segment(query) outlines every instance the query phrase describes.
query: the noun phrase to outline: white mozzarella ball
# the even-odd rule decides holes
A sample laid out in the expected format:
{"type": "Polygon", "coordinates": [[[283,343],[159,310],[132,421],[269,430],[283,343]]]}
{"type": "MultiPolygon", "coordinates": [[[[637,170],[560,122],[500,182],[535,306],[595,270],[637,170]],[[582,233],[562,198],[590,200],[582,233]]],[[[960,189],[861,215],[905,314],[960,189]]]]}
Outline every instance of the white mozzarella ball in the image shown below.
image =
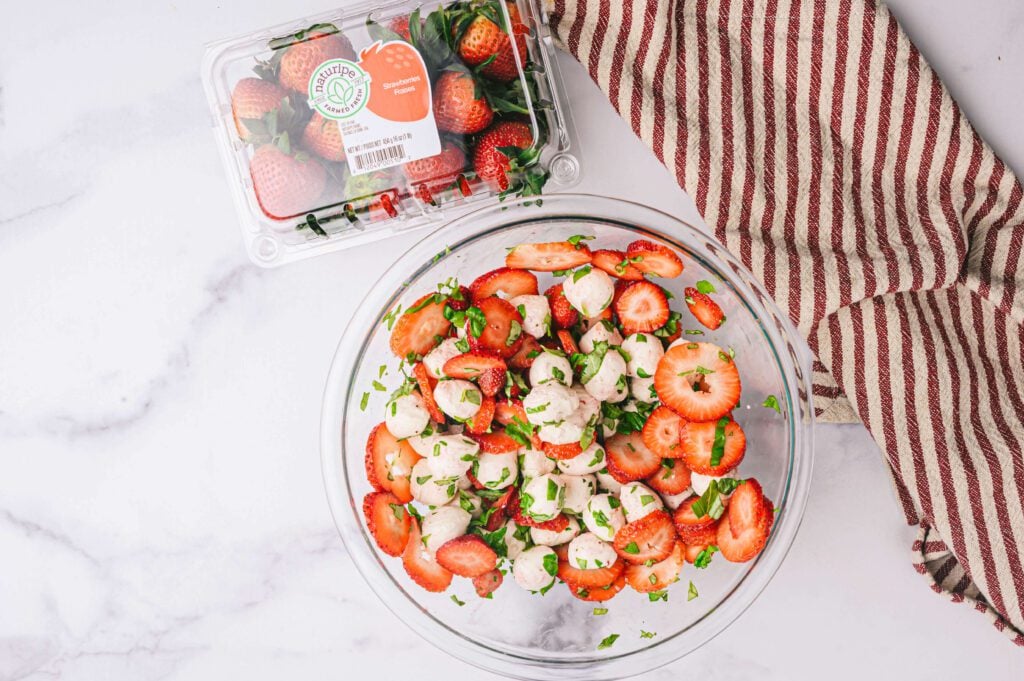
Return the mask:
{"type": "Polygon", "coordinates": [[[519,457],[520,469],[524,477],[531,478],[547,474],[553,472],[556,465],[554,461],[545,455],[543,451],[523,448],[519,450],[519,457]]]}
{"type": "Polygon", "coordinates": [[[493,453],[482,452],[478,454],[477,459],[473,466],[474,477],[487,489],[502,489],[516,482],[518,475],[518,461],[516,451],[493,453]]]}
{"type": "Polygon", "coordinates": [[[579,398],[571,389],[560,383],[555,382],[535,385],[528,395],[523,399],[523,405],[529,422],[534,425],[539,425],[558,422],[570,416],[579,406],[579,398]]]}
{"type": "Polygon", "coordinates": [[[421,434],[427,427],[430,420],[429,413],[424,405],[421,395],[417,391],[409,394],[400,396],[393,400],[386,406],[385,421],[388,431],[398,439],[405,439],[421,434]]]}
{"type": "Polygon", "coordinates": [[[617,559],[617,555],[613,547],[592,532],[586,532],[573,539],[568,548],[567,562],[573,567],[580,569],[598,569],[609,566],[615,563],[617,559]]]}
{"type": "Polygon", "coordinates": [[[582,335],[579,341],[579,347],[582,353],[589,353],[593,351],[595,343],[603,341],[615,346],[620,345],[623,341],[622,336],[614,325],[610,322],[606,320],[595,320],[588,330],[582,335]]]}
{"type": "Polygon", "coordinates": [[[599,489],[614,495],[617,497],[622,488],[622,484],[617,481],[608,471],[606,468],[603,467],[595,473],[598,483],[599,489]]]}
{"type": "Polygon", "coordinates": [[[592,496],[584,509],[583,520],[587,529],[604,541],[612,541],[619,529],[625,525],[625,518],[619,500],[613,496],[605,493],[592,496]]]}
{"type": "Polygon", "coordinates": [[[520,508],[524,514],[537,521],[541,522],[553,519],[561,512],[565,494],[565,486],[559,475],[549,474],[530,479],[522,488],[520,494],[520,508]]]}
{"type": "Polygon", "coordinates": [[[630,386],[630,393],[634,400],[651,403],[658,400],[657,395],[654,391],[654,378],[633,378],[629,380],[630,386]]]}
{"type": "Polygon", "coordinates": [[[524,589],[534,592],[547,588],[553,583],[557,574],[557,556],[551,548],[546,546],[534,546],[522,552],[514,561],[512,571],[515,582],[524,589]]]}
{"type": "Polygon", "coordinates": [[[630,358],[627,367],[630,376],[642,378],[652,378],[664,353],[664,349],[660,339],[652,334],[636,333],[629,336],[620,345],[630,358]]]}
{"type": "Polygon", "coordinates": [[[475,415],[480,408],[482,400],[482,394],[475,384],[462,379],[440,380],[434,388],[434,398],[441,411],[457,420],[465,421],[475,415]]]}
{"type": "Polygon", "coordinates": [[[577,410],[582,421],[589,422],[600,414],[601,410],[601,402],[589,394],[582,385],[574,385],[572,389],[579,399],[579,406],[577,410]]]}
{"type": "Polygon", "coordinates": [[[436,555],[436,550],[449,541],[466,533],[472,516],[460,507],[448,505],[440,507],[425,516],[422,523],[421,532],[421,538],[428,553],[432,556],[436,555]]]}
{"type": "Polygon", "coordinates": [[[467,474],[463,474],[459,479],[457,485],[460,490],[470,490],[475,487],[470,479],[467,474]]]}
{"type": "Polygon", "coordinates": [[[438,478],[462,477],[471,467],[479,451],[479,445],[473,440],[461,434],[452,435],[437,435],[426,438],[429,446],[424,459],[427,463],[431,474],[438,478]]]}
{"type": "Polygon", "coordinates": [[[464,353],[458,348],[459,338],[447,338],[435,347],[424,356],[423,362],[429,374],[436,378],[445,378],[446,375],[443,370],[445,363],[449,360],[464,353]]]}
{"type": "Polygon", "coordinates": [[[561,460],[557,462],[558,467],[564,474],[577,476],[595,473],[605,467],[605,449],[596,441],[592,443],[578,455],[569,459],[561,460]]]}
{"type": "Polygon", "coordinates": [[[506,522],[503,540],[505,545],[507,558],[514,561],[526,548],[527,544],[523,535],[529,535],[529,528],[523,528],[521,535],[517,537],[517,533],[521,527],[517,525],[514,520],[510,519],[506,522]]]}
{"type": "Polygon", "coordinates": [[[617,402],[625,398],[628,393],[628,388],[626,380],[626,361],[615,348],[610,347],[605,354],[598,370],[584,386],[587,392],[599,401],[617,402]]]}
{"type": "Polygon", "coordinates": [[[689,488],[680,493],[673,495],[661,494],[662,501],[668,509],[675,510],[687,499],[693,495],[693,490],[689,488]]]}
{"type": "Polygon", "coordinates": [[[410,478],[410,490],[414,500],[429,506],[443,506],[454,498],[457,488],[457,478],[451,478],[437,477],[432,473],[427,459],[422,459],[413,466],[410,478]]]}
{"type": "Polygon", "coordinates": [[[558,532],[534,527],[530,529],[531,539],[535,545],[546,546],[557,546],[571,541],[579,534],[580,530],[579,522],[574,517],[569,517],[567,526],[562,531],[558,532]]]}
{"type": "Polygon", "coordinates": [[[578,419],[571,417],[556,423],[544,425],[537,430],[537,434],[541,441],[551,444],[558,445],[569,444],[575,442],[579,442],[584,432],[585,424],[581,423],[578,419]]]}
{"type": "Polygon", "coordinates": [[[611,277],[603,271],[587,265],[569,274],[563,283],[563,292],[568,302],[586,318],[592,318],[597,316],[611,304],[614,291],[614,283],[611,277]]]}
{"type": "Polygon", "coordinates": [[[565,486],[565,495],[563,505],[563,511],[577,515],[582,514],[588,501],[597,491],[596,478],[592,475],[575,476],[569,475],[561,475],[562,480],[565,486]]]}
{"type": "Polygon", "coordinates": [[[627,522],[631,522],[641,519],[652,512],[665,508],[659,495],[646,485],[638,482],[629,482],[622,487],[619,497],[627,522]]]}
{"type": "Polygon", "coordinates": [[[565,386],[571,385],[573,380],[573,371],[568,358],[551,350],[545,349],[535,358],[529,370],[529,378],[531,386],[535,389],[540,386],[551,384],[561,384],[565,386]]]}
{"type": "Polygon", "coordinates": [[[535,338],[540,338],[547,334],[551,319],[549,302],[546,296],[525,294],[509,299],[510,304],[516,307],[523,319],[522,327],[525,332],[535,338]]]}

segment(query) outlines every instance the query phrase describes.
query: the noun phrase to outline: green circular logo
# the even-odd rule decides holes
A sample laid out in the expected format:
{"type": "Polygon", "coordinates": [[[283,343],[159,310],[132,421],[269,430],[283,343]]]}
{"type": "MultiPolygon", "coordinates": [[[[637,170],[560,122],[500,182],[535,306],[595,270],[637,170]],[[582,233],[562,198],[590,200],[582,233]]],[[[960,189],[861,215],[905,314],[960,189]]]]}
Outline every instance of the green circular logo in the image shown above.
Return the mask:
{"type": "Polygon", "coordinates": [[[371,77],[357,63],[342,59],[332,59],[321,64],[314,70],[309,83],[309,105],[326,118],[338,120],[352,117],[364,108],[369,98],[371,77]]]}

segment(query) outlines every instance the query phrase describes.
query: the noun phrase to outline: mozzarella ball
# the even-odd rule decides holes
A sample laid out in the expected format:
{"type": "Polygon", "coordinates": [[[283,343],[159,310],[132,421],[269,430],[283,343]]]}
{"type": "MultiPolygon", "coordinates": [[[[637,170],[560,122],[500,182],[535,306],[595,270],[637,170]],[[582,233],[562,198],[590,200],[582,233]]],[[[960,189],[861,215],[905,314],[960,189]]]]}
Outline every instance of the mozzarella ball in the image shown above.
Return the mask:
{"type": "Polygon", "coordinates": [[[663,509],[664,505],[659,495],[646,485],[638,482],[631,482],[622,486],[619,496],[627,522],[632,522],[640,519],[654,511],[663,509]]]}
{"type": "Polygon", "coordinates": [[[603,540],[612,541],[620,528],[625,525],[625,518],[619,500],[611,495],[605,493],[592,496],[587,504],[582,517],[586,528],[603,540]]]}
{"type": "Polygon", "coordinates": [[[592,475],[575,476],[567,475],[561,475],[562,480],[565,486],[565,495],[563,505],[563,512],[575,514],[582,514],[589,500],[597,491],[596,478],[592,475]]]}
{"type": "Polygon", "coordinates": [[[429,413],[424,405],[421,395],[417,391],[409,394],[400,396],[393,400],[386,406],[385,421],[388,431],[398,439],[404,439],[421,434],[428,425],[430,420],[429,413]]]}
{"type": "Polygon", "coordinates": [[[693,490],[689,488],[680,493],[673,495],[661,494],[662,501],[668,509],[675,510],[687,499],[693,495],[693,490]]]}
{"type": "Polygon", "coordinates": [[[578,476],[594,473],[605,467],[605,449],[596,441],[592,443],[578,455],[569,459],[560,460],[556,463],[563,474],[578,476]]]}
{"type": "MultiPolygon", "coordinates": [[[[694,495],[701,496],[706,492],[712,480],[720,480],[725,477],[736,478],[737,471],[735,469],[722,476],[712,476],[695,473],[691,473],[691,487],[694,495]]],[[[728,499],[731,495],[722,495],[724,500],[728,499]]]]}
{"type": "Polygon", "coordinates": [[[607,468],[603,467],[595,473],[598,483],[599,489],[614,495],[617,497],[622,488],[622,484],[617,481],[608,471],[607,468]]]}
{"type": "Polygon", "coordinates": [[[443,370],[445,363],[449,360],[459,355],[463,354],[457,346],[459,342],[459,338],[447,338],[425,355],[423,359],[423,363],[427,369],[429,374],[436,378],[445,378],[446,375],[443,370]]]}
{"type": "Polygon", "coordinates": [[[502,489],[516,482],[518,475],[518,461],[516,451],[497,453],[489,453],[483,452],[479,453],[476,461],[473,465],[473,475],[486,489],[502,489]]]}
{"type": "Polygon", "coordinates": [[[557,423],[544,425],[537,430],[537,435],[542,441],[550,444],[561,445],[579,442],[584,432],[585,424],[579,421],[579,418],[570,417],[557,423]]]}
{"type": "Polygon", "coordinates": [[[642,378],[652,378],[664,353],[664,348],[659,338],[651,334],[636,333],[627,337],[620,345],[630,358],[627,367],[630,376],[642,378]]]}
{"type": "Polygon", "coordinates": [[[657,394],[654,391],[654,378],[633,378],[629,380],[630,386],[630,395],[636,400],[644,402],[653,402],[658,400],[657,394]]]}
{"type": "Polygon", "coordinates": [[[472,481],[467,474],[463,474],[459,479],[457,483],[459,490],[470,490],[475,488],[472,481]]]}
{"type": "Polygon", "coordinates": [[[459,489],[449,505],[458,506],[470,514],[474,518],[478,518],[482,516],[482,500],[475,492],[461,489],[459,489]]]}
{"type": "Polygon", "coordinates": [[[541,522],[553,519],[561,512],[565,493],[565,486],[559,475],[549,474],[532,478],[521,488],[520,497],[520,508],[524,514],[537,521],[541,522]]]}
{"type": "Polygon", "coordinates": [[[535,592],[545,588],[553,584],[557,571],[557,556],[551,548],[546,546],[535,546],[524,551],[514,560],[512,572],[515,582],[524,589],[535,592]]]}
{"type": "Polygon", "coordinates": [[[529,379],[531,386],[535,389],[539,386],[552,383],[561,384],[567,386],[571,385],[573,380],[573,373],[571,365],[568,359],[560,354],[549,350],[543,350],[534,360],[529,370],[529,379]]]}
{"type": "Polygon", "coordinates": [[[571,389],[560,383],[555,382],[535,385],[530,392],[523,400],[523,405],[529,422],[534,425],[559,422],[571,415],[579,406],[579,399],[571,389]]]}
{"type": "Polygon", "coordinates": [[[459,379],[440,380],[434,388],[434,398],[442,412],[457,420],[465,421],[475,415],[480,408],[482,400],[482,394],[476,385],[468,381],[459,379]]]}
{"type": "Polygon", "coordinates": [[[457,488],[457,479],[437,477],[432,473],[427,459],[422,459],[413,466],[410,478],[410,490],[414,500],[429,506],[443,506],[454,498],[457,488]]]}
{"type": "Polygon", "coordinates": [[[434,431],[428,428],[420,435],[415,435],[408,438],[407,441],[412,447],[421,457],[425,457],[429,455],[434,444],[433,439],[434,431]]]}
{"type": "Polygon", "coordinates": [[[629,392],[626,383],[626,361],[616,349],[610,347],[604,356],[599,369],[589,380],[584,387],[589,394],[599,401],[616,402],[623,400],[629,392]]]}
{"type": "Polygon", "coordinates": [[[569,274],[563,283],[563,292],[568,302],[586,318],[596,317],[611,304],[614,291],[614,283],[611,277],[603,271],[587,265],[569,274]]]}
{"type": "Polygon", "coordinates": [[[523,319],[522,327],[525,332],[535,338],[540,338],[547,334],[551,319],[549,301],[545,295],[531,295],[527,294],[514,297],[509,300],[510,304],[516,307],[523,319]]]}
{"type": "Polygon", "coordinates": [[[612,546],[593,533],[587,532],[580,535],[573,539],[568,548],[567,562],[573,567],[580,569],[597,569],[610,566],[616,562],[617,554],[612,546]]]}
{"type": "MultiPolygon", "coordinates": [[[[505,524],[505,531],[503,539],[506,549],[506,554],[507,558],[514,561],[527,547],[526,541],[516,536],[516,533],[519,527],[514,520],[510,519],[505,524]]],[[[525,528],[527,535],[530,528],[525,528]]]]}
{"type": "Polygon", "coordinates": [[[601,413],[601,402],[588,393],[582,385],[575,385],[571,388],[577,396],[580,403],[577,412],[579,412],[581,420],[585,422],[589,422],[601,413]]]}
{"type": "Polygon", "coordinates": [[[426,439],[429,445],[425,458],[431,474],[437,478],[462,477],[471,467],[479,451],[479,445],[473,440],[463,435],[436,435],[426,439]]]}
{"type": "Polygon", "coordinates": [[[593,351],[595,342],[605,341],[614,346],[620,345],[623,340],[621,335],[615,326],[610,322],[606,320],[595,320],[587,332],[582,335],[579,341],[579,347],[582,353],[589,353],[593,351]]]}
{"type": "Polygon", "coordinates": [[[576,537],[580,531],[580,526],[578,521],[574,517],[569,517],[567,527],[559,532],[552,531],[534,527],[530,529],[530,535],[532,540],[535,545],[546,546],[556,546],[567,543],[576,537]]]}
{"type": "Polygon", "coordinates": [[[472,516],[460,507],[448,505],[440,507],[425,516],[422,523],[421,532],[421,537],[426,549],[431,556],[435,555],[438,548],[447,542],[466,533],[472,516]]]}
{"type": "Polygon", "coordinates": [[[523,448],[519,450],[519,463],[520,469],[524,477],[531,478],[547,474],[553,472],[556,465],[554,461],[545,455],[543,451],[523,448]]]}

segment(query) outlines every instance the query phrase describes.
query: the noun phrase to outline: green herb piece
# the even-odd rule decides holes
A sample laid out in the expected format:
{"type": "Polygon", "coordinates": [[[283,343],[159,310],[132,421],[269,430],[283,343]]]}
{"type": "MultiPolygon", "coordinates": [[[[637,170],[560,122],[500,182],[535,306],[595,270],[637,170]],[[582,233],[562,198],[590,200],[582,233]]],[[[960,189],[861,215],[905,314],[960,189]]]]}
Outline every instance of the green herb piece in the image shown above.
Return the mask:
{"type": "Polygon", "coordinates": [[[398,305],[397,307],[385,315],[382,322],[385,323],[389,331],[392,330],[393,325],[397,318],[400,313],[402,306],[398,305]]]}
{"type": "Polygon", "coordinates": [[[627,553],[634,555],[639,554],[639,548],[636,542],[631,542],[627,544],[623,550],[627,553]]]}
{"type": "Polygon", "coordinates": [[[463,391],[461,401],[470,403],[479,406],[481,403],[481,395],[479,391],[475,389],[468,389],[463,391]]]}
{"type": "Polygon", "coordinates": [[[592,267],[590,265],[586,265],[574,271],[572,277],[573,283],[577,283],[579,280],[587,275],[592,271],[592,267]]]}
{"type": "Polygon", "coordinates": [[[549,478],[547,482],[547,487],[546,494],[547,500],[552,501],[556,500],[558,495],[559,487],[557,483],[553,479],[549,478]]]}
{"type": "Polygon", "coordinates": [[[593,615],[598,616],[604,615],[608,613],[608,608],[596,607],[593,610],[593,615]]]}
{"type": "Polygon", "coordinates": [[[648,597],[650,602],[656,602],[660,600],[667,602],[668,598],[668,594],[667,590],[662,590],[648,593],[648,597]]]}
{"type": "Polygon", "coordinates": [[[651,639],[655,637],[657,633],[653,632],[649,632],[644,630],[641,630],[640,637],[646,639],[651,639]]]}
{"type": "Polygon", "coordinates": [[[599,371],[602,364],[603,360],[609,349],[609,344],[605,341],[599,341],[594,344],[593,351],[587,354],[582,367],[580,379],[581,384],[585,385],[596,376],[599,371]]]}
{"type": "Polygon", "coordinates": [[[640,378],[651,378],[651,374],[650,374],[642,368],[637,368],[637,376],[640,378]]]}
{"type": "Polygon", "coordinates": [[[553,577],[557,575],[558,567],[558,559],[556,554],[552,552],[545,555],[543,559],[543,567],[548,574],[553,577]]]}
{"type": "Polygon", "coordinates": [[[370,396],[370,392],[364,392],[362,398],[360,402],[360,410],[365,412],[368,402],[370,396]]]}
{"type": "Polygon", "coordinates": [[[586,240],[592,240],[596,238],[594,236],[580,235],[573,235],[566,240],[576,248],[580,248],[580,242],[586,240]]]}
{"type": "Polygon", "coordinates": [[[616,641],[619,637],[619,634],[610,634],[601,641],[597,647],[598,650],[606,649],[611,647],[616,641]]]}
{"type": "Polygon", "coordinates": [[[709,282],[705,280],[700,280],[696,283],[696,287],[699,292],[706,295],[713,293],[717,293],[715,287],[709,282]]]}
{"type": "Polygon", "coordinates": [[[724,454],[726,436],[725,431],[726,426],[730,423],[729,417],[721,417],[716,424],[715,434],[710,461],[710,465],[714,467],[719,465],[724,454]]]}
{"type": "Polygon", "coordinates": [[[470,324],[470,333],[475,338],[479,338],[482,334],[486,326],[486,318],[483,312],[478,307],[472,306],[465,312],[470,324]]]}
{"type": "Polygon", "coordinates": [[[694,562],[694,567],[701,569],[705,568],[710,564],[713,554],[718,551],[718,547],[712,544],[701,551],[697,556],[694,562]]]}
{"type": "Polygon", "coordinates": [[[699,329],[688,329],[683,331],[684,334],[689,335],[704,335],[704,331],[699,329]]]}
{"type": "Polygon", "coordinates": [[[375,390],[382,392],[386,392],[386,387],[377,380],[373,380],[372,385],[375,390]]]}
{"type": "Polygon", "coordinates": [[[518,321],[513,319],[510,323],[510,327],[509,334],[506,340],[505,345],[508,347],[512,347],[522,334],[522,326],[518,321]]]}
{"type": "Polygon", "coordinates": [[[779,402],[775,395],[768,395],[763,402],[761,406],[775,410],[777,413],[781,414],[781,410],[779,402]]]}
{"type": "Polygon", "coordinates": [[[461,607],[465,605],[465,602],[460,600],[455,594],[451,594],[451,600],[457,605],[461,607]]]}
{"type": "Polygon", "coordinates": [[[640,498],[642,504],[644,506],[655,502],[655,497],[651,495],[642,494],[640,498]]]}
{"type": "Polygon", "coordinates": [[[691,601],[697,598],[699,594],[693,582],[689,581],[688,596],[687,600],[691,601]]]}

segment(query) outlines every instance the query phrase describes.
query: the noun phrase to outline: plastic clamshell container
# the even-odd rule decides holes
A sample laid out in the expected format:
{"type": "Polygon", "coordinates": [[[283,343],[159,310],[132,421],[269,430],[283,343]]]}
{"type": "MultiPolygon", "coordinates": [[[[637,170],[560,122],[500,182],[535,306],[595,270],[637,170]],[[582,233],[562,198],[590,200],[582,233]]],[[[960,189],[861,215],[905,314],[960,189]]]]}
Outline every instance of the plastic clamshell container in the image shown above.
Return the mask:
{"type": "Polygon", "coordinates": [[[544,193],[572,186],[580,176],[570,115],[564,100],[551,36],[538,0],[421,3],[411,0],[359,4],[209,45],[202,66],[203,81],[248,254],[256,264],[269,267],[370,242],[445,221],[470,203],[478,208],[516,194],[530,194],[545,180],[544,193]],[[474,64],[476,56],[464,59],[458,38],[479,15],[493,20],[507,39],[501,57],[474,64]],[[502,148],[502,144],[479,143],[499,123],[515,122],[527,141],[508,168],[473,160],[478,148],[502,148]],[[475,98],[482,98],[492,115],[467,115],[451,101],[464,102],[468,83],[475,98]],[[422,28],[408,27],[410,16],[418,16],[422,28]],[[444,40],[444,25],[455,37],[444,40]]]}

